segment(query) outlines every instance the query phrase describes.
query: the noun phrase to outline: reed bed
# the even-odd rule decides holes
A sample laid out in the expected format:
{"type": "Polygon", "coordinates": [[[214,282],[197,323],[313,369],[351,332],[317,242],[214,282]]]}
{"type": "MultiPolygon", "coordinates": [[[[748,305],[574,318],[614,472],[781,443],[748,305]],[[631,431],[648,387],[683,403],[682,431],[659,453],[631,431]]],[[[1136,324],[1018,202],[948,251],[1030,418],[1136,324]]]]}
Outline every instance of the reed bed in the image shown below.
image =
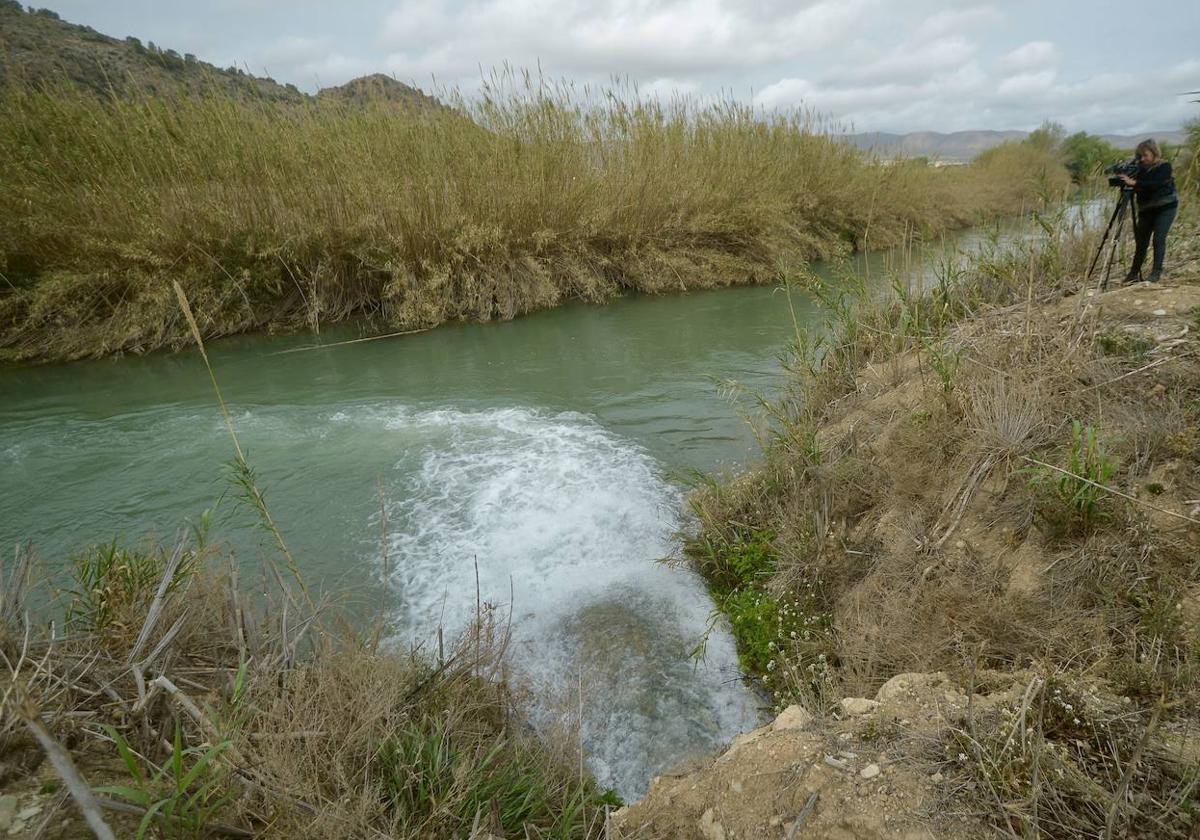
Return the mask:
{"type": "Polygon", "coordinates": [[[7,86],[0,97],[0,325],[0,354],[11,359],[68,358],[181,346],[188,340],[169,285],[180,281],[192,301],[205,338],[262,328],[313,328],[350,317],[366,319],[372,328],[421,329],[449,320],[507,318],[572,299],[601,301],[626,291],[655,292],[776,280],[788,265],[853,249],[882,246],[968,224],[986,216],[1018,212],[1066,185],[1066,174],[1046,152],[1017,144],[975,166],[937,170],[918,162],[879,162],[827,137],[823,121],[806,112],[767,116],[733,100],[647,100],[631,87],[580,89],[514,73],[500,73],[472,100],[447,93],[448,107],[416,109],[381,103],[362,105],[319,99],[296,105],[221,96],[100,98],[69,88],[7,86]]]}

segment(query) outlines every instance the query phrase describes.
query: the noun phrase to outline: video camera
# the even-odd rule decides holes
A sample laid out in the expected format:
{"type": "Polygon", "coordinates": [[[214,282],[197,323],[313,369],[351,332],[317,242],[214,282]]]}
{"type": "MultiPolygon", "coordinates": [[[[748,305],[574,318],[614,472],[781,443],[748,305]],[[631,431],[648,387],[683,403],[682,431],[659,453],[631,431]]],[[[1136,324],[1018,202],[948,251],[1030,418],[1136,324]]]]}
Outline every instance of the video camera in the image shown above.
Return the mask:
{"type": "Polygon", "coordinates": [[[1120,176],[1125,176],[1134,177],[1137,173],[1139,165],[1138,158],[1135,156],[1128,160],[1122,161],[1112,164],[1104,169],[1104,174],[1109,175],[1108,182],[1109,186],[1123,188],[1127,186],[1121,179],[1120,176]]]}

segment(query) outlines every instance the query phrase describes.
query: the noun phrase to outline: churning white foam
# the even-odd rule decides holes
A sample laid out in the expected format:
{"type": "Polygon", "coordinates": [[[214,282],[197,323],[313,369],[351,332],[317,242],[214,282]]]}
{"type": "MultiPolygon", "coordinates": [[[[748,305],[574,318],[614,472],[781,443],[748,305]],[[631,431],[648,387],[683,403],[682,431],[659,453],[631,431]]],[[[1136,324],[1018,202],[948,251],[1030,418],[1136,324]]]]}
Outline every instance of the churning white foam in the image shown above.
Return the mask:
{"type": "Polygon", "coordinates": [[[671,553],[682,502],[680,491],[664,479],[658,464],[641,448],[606,431],[585,415],[516,409],[396,411],[381,418],[387,433],[402,435],[408,450],[398,463],[388,511],[390,583],[400,600],[400,621],[410,639],[423,639],[440,624],[450,630],[465,626],[476,609],[476,560],[481,598],[495,604],[513,603],[515,665],[548,696],[568,685],[584,706],[582,734],[598,780],[628,796],[640,795],[652,774],[694,753],[710,750],[757,721],[756,698],[740,684],[732,641],[723,629],[710,636],[704,661],[698,664],[687,657],[705,633],[712,607],[703,586],[692,573],[656,562],[671,553]]]}

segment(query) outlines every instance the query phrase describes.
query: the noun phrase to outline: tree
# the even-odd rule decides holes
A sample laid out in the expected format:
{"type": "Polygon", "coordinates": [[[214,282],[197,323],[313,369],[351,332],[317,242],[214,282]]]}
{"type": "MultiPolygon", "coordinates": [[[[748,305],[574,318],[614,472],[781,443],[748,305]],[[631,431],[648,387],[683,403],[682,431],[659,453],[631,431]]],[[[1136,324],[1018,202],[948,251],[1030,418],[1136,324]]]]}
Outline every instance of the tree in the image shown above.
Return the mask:
{"type": "Polygon", "coordinates": [[[1064,128],[1061,124],[1047,120],[1039,128],[1035,130],[1023,141],[1027,144],[1045,151],[1055,151],[1062,142],[1066,133],[1064,128]]]}
{"type": "Polygon", "coordinates": [[[1065,164],[1075,182],[1079,183],[1096,174],[1105,166],[1121,156],[1121,151],[1104,139],[1081,131],[1067,137],[1060,142],[1059,149],[1065,159],[1065,164]]]}

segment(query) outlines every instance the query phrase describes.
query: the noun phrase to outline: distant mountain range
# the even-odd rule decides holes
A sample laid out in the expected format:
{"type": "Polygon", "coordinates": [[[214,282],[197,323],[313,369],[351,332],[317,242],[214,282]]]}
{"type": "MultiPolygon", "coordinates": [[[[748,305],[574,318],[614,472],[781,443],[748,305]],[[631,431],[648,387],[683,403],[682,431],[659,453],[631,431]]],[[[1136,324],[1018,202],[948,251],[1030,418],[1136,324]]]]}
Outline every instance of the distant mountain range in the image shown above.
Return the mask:
{"type": "MultiPolygon", "coordinates": [[[[232,67],[222,69],[193,56],[131,37],[120,39],[105,35],[89,27],[65,22],[51,10],[26,11],[17,0],[0,0],[0,85],[9,79],[37,83],[68,82],[103,94],[114,93],[118,95],[135,90],[162,95],[190,95],[219,92],[236,96],[283,102],[301,102],[312,98],[291,84],[285,84],[232,67]]],[[[362,102],[371,99],[425,108],[440,107],[440,103],[417,89],[378,73],[335,87],[322,89],[316,96],[362,102]]]]}
{"type": "MultiPolygon", "coordinates": [[[[962,162],[971,160],[981,152],[1005,142],[1023,140],[1030,132],[978,130],[948,133],[924,132],[901,134],[874,132],[841,135],[842,139],[863,150],[872,150],[884,157],[928,157],[939,161],[962,162]]],[[[1161,142],[1182,143],[1187,133],[1181,130],[1165,130],[1141,135],[1100,135],[1118,148],[1132,150],[1136,144],[1147,137],[1152,137],[1161,142]]]]}

